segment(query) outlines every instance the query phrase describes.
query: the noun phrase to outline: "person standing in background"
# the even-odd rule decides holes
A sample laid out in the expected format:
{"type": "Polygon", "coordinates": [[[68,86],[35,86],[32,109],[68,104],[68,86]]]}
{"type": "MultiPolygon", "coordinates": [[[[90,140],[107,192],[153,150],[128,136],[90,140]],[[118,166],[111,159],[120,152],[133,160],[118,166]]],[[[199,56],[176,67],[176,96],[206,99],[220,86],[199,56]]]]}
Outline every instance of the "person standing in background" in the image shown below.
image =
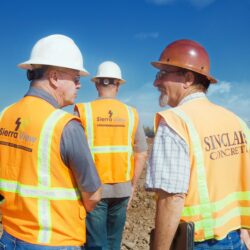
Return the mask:
{"type": "Polygon", "coordinates": [[[102,198],[94,210],[87,215],[87,240],[86,249],[119,250],[121,243],[122,235],[126,218],[127,205],[131,202],[136,185],[146,161],[147,153],[147,146],[144,132],[137,113],[136,109],[125,104],[116,99],[120,85],[126,82],[122,79],[120,67],[115,63],[110,61],[106,61],[98,66],[97,75],[92,80],[95,84],[98,94],[98,98],[92,102],[76,104],[75,110],[79,115],[86,133],[90,149],[99,174],[102,182],[102,198]]]}

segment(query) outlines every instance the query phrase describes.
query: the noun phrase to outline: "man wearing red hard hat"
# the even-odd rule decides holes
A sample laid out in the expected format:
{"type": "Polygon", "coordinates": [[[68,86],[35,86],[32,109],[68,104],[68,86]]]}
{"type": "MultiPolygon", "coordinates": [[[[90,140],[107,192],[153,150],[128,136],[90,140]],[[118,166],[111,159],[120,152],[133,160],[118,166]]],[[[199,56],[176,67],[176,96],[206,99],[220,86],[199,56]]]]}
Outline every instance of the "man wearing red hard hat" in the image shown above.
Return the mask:
{"type": "Polygon", "coordinates": [[[210,65],[208,53],[199,43],[189,40],[178,40],[165,47],[158,61],[151,64],[159,70],[153,85],[160,91],[160,106],[170,105],[172,108],[156,114],[155,120],[156,134],[147,172],[146,183],[146,189],[157,192],[157,204],[155,226],[154,250],[169,249],[180,221],[194,223],[194,249],[246,249],[240,238],[240,228],[250,228],[250,183],[249,179],[250,173],[250,159],[249,155],[250,141],[249,131],[246,124],[236,115],[220,106],[214,104],[207,99],[206,93],[210,85],[217,82],[210,74],[210,65]]]}

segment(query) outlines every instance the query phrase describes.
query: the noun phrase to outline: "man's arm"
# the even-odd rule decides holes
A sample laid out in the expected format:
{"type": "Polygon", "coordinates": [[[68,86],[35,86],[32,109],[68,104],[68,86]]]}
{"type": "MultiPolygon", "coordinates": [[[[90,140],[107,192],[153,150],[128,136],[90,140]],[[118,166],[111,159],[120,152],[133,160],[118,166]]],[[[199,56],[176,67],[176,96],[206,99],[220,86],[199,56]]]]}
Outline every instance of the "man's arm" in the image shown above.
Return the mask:
{"type": "Polygon", "coordinates": [[[180,220],[181,212],[184,205],[184,201],[185,195],[188,191],[190,174],[190,164],[188,147],[184,140],[163,121],[161,121],[156,134],[149,162],[149,166],[147,170],[146,181],[145,186],[147,190],[156,192],[157,196],[158,196],[155,223],[155,231],[154,250],[165,249],[163,250],[169,249],[180,220]]]}
{"type": "Polygon", "coordinates": [[[141,124],[140,120],[139,120],[135,135],[134,146],[133,144],[134,158],[134,175],[131,181],[132,187],[132,191],[128,204],[128,208],[129,208],[133,198],[134,192],[136,188],[137,184],[142,172],[144,167],[146,163],[147,155],[147,149],[148,149],[145,135],[142,124],[141,124]]]}
{"type": "Polygon", "coordinates": [[[84,131],[82,127],[78,121],[73,120],[68,123],[64,129],[63,134],[61,140],[61,156],[66,166],[70,168],[74,176],[79,190],[81,194],[83,204],[85,208],[88,212],[94,209],[94,208],[101,198],[101,189],[100,191],[101,182],[92,158],[88,145],[84,131]]]}
{"type": "Polygon", "coordinates": [[[157,202],[155,224],[154,246],[153,250],[165,250],[170,249],[171,244],[180,221],[181,214],[184,204],[185,194],[171,194],[161,190],[157,191],[158,197],[157,202]]]}
{"type": "Polygon", "coordinates": [[[143,169],[145,165],[147,157],[147,151],[143,151],[145,152],[135,153],[134,156],[134,175],[132,180],[132,184],[133,188],[135,188],[140,177],[143,169]]]}
{"type": "Polygon", "coordinates": [[[130,198],[128,204],[128,210],[130,207],[130,205],[132,201],[134,193],[135,190],[139,179],[141,175],[143,169],[145,165],[147,157],[147,151],[143,152],[134,154],[134,174],[131,184],[132,182],[132,190],[130,198]]]}

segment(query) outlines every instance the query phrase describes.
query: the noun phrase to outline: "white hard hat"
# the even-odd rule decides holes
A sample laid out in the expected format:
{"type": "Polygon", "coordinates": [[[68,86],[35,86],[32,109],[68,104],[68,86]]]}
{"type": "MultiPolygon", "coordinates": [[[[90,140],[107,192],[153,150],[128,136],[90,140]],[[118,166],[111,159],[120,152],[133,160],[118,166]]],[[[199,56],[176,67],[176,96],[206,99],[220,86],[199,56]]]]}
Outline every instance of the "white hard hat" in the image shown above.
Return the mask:
{"type": "Polygon", "coordinates": [[[84,76],[89,75],[88,71],[84,68],[83,63],[83,58],[81,53],[79,49],[72,39],[64,35],[55,34],[43,38],[36,42],[36,43],[33,47],[31,52],[30,59],[18,65],[21,69],[27,69],[31,70],[35,68],[31,65],[47,65],[67,68],[76,70],[80,71],[80,75],[84,76]]]}
{"type": "Polygon", "coordinates": [[[123,78],[122,80],[122,76],[120,68],[117,64],[111,61],[106,61],[102,63],[101,63],[98,68],[97,73],[95,77],[91,79],[94,83],[99,78],[111,78],[118,79],[120,83],[121,84],[125,82],[125,81],[123,78]]]}

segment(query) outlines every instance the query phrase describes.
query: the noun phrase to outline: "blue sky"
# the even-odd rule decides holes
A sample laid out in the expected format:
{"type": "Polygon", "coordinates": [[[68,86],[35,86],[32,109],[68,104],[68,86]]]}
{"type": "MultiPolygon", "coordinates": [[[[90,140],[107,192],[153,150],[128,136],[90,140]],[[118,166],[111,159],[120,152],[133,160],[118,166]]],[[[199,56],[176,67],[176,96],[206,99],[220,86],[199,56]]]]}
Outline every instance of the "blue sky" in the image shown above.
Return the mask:
{"type": "MultiPolygon", "coordinates": [[[[119,64],[126,82],[120,89],[118,98],[130,105],[135,106],[138,110],[144,125],[152,126],[155,112],[159,111],[158,100],[159,92],[152,86],[157,70],[151,66],[150,62],[158,59],[161,52],[166,45],[175,40],[184,38],[196,40],[204,46],[210,54],[211,66],[211,73],[219,82],[209,90],[208,95],[211,100],[235,112],[250,124],[250,0],[69,0],[45,0],[41,1],[23,0],[2,0],[0,4],[0,27],[1,35],[0,58],[0,109],[21,98],[28,88],[28,83],[24,71],[16,67],[17,64],[28,59],[33,45],[38,39],[51,34],[64,34],[70,36],[77,43],[83,54],[86,68],[94,77],[98,65],[105,60],[112,60],[119,64]]],[[[82,87],[79,92],[77,102],[91,101],[96,98],[96,91],[90,80],[91,76],[82,79],[82,87]]],[[[66,109],[71,112],[73,106],[66,109]]]]}

